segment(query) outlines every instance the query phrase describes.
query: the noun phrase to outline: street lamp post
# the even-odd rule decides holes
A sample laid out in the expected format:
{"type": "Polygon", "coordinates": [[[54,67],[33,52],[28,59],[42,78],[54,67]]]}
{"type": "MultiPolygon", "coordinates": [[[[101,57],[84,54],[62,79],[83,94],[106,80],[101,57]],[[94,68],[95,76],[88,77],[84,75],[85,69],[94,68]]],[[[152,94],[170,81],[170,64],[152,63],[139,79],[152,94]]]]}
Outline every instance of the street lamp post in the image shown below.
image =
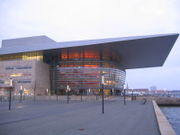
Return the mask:
{"type": "Polygon", "coordinates": [[[34,82],[34,89],[33,96],[33,100],[36,101],[36,79],[34,82]]]}
{"type": "Polygon", "coordinates": [[[91,89],[89,87],[88,92],[89,97],[91,94],[91,89]]]}
{"type": "Polygon", "coordinates": [[[9,96],[9,110],[11,110],[11,101],[12,93],[13,81],[11,77],[10,79],[10,83],[9,96]]]}
{"type": "Polygon", "coordinates": [[[101,87],[102,101],[102,114],[104,114],[104,75],[102,75],[101,78],[101,83],[102,87],[101,87]]]}
{"type": "Polygon", "coordinates": [[[112,96],[116,95],[114,93],[115,91],[113,87],[112,90],[112,96]]]}
{"type": "Polygon", "coordinates": [[[20,96],[20,104],[22,101],[22,95],[23,91],[22,88],[22,84],[20,87],[20,92],[19,90],[20,96]]]}
{"type": "Polygon", "coordinates": [[[82,88],[80,94],[81,92],[81,103],[83,101],[83,97],[82,99],[83,93],[83,91],[82,88]]]}
{"type": "Polygon", "coordinates": [[[69,95],[70,89],[69,85],[67,85],[67,102],[69,105],[69,95]]]}
{"type": "Polygon", "coordinates": [[[25,91],[26,89],[24,87],[23,94],[23,99],[25,102],[25,91]]]}
{"type": "Polygon", "coordinates": [[[3,98],[1,94],[1,104],[3,102],[3,98]]]}
{"type": "Polygon", "coordinates": [[[49,93],[48,94],[49,91],[47,87],[46,92],[48,97],[49,93]]]}
{"type": "MultiPolygon", "coordinates": [[[[126,87],[125,89],[123,85],[124,92],[123,90],[124,94],[124,106],[126,103],[126,89],[125,91],[126,87]]],[[[127,87],[128,87],[128,86],[127,85],[127,87]]]]}
{"type": "Polygon", "coordinates": [[[132,89],[131,99],[133,102],[133,87],[132,89]]]}

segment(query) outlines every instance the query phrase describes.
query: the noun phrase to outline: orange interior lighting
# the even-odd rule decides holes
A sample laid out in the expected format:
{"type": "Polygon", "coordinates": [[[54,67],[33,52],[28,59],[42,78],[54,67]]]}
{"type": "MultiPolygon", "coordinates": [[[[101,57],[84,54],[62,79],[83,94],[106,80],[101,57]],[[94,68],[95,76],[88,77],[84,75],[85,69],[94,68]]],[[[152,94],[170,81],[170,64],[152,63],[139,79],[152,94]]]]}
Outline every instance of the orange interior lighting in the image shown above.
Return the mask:
{"type": "Polygon", "coordinates": [[[84,65],[84,67],[90,67],[95,68],[99,66],[97,65],[84,65]]]}

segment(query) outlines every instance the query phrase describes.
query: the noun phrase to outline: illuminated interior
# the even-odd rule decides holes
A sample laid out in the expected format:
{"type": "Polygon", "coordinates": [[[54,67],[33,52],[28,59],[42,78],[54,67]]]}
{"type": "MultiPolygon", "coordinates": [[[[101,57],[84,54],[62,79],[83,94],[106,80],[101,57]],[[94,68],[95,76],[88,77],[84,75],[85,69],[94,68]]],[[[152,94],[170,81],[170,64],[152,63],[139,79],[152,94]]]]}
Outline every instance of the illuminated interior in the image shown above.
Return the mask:
{"type": "Polygon", "coordinates": [[[41,52],[30,52],[26,53],[23,53],[22,58],[24,60],[42,60],[43,58],[43,53],[41,52]]]}
{"type": "Polygon", "coordinates": [[[122,70],[110,68],[81,68],[75,67],[71,68],[58,68],[57,73],[57,88],[60,89],[66,89],[67,84],[68,85],[72,88],[76,90],[83,89],[90,89],[88,88],[94,89],[98,89],[102,86],[100,86],[101,82],[101,73],[103,72],[107,72],[105,73],[104,74],[105,80],[105,84],[104,84],[106,88],[113,89],[111,88],[121,89],[124,83],[125,77],[125,72],[122,70]]]}
{"type": "Polygon", "coordinates": [[[118,89],[122,89],[125,79],[125,72],[120,64],[120,59],[118,56],[114,50],[114,52],[110,52],[108,48],[100,50],[100,49],[92,47],[80,47],[76,48],[68,48],[62,49],[59,55],[59,61],[58,61],[54,71],[55,73],[56,89],[61,90],[66,90],[68,84],[72,90],[89,90],[87,89],[99,90],[101,87],[101,75],[104,74],[105,79],[105,83],[104,85],[105,89],[110,90],[114,88],[118,90],[118,89]]]}
{"type": "Polygon", "coordinates": [[[43,58],[43,53],[40,51],[36,51],[38,52],[34,52],[20,53],[16,54],[4,55],[0,56],[0,61],[15,60],[42,60],[43,58]]]}

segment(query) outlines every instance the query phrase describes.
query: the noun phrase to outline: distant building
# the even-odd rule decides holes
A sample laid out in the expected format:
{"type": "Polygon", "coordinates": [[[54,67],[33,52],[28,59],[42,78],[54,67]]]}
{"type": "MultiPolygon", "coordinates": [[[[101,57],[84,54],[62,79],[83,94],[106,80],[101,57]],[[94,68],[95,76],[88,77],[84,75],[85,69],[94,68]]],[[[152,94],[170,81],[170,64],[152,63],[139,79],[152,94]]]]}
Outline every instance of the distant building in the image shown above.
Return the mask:
{"type": "Polygon", "coordinates": [[[136,89],[126,89],[126,93],[127,95],[131,95],[133,93],[135,95],[140,95],[138,96],[144,95],[148,95],[149,93],[149,89],[144,88],[142,89],[143,88],[140,88],[136,89]]]}
{"type": "Polygon", "coordinates": [[[158,96],[167,96],[168,95],[168,91],[166,90],[153,90],[149,91],[150,96],[151,95],[158,96]]]}
{"type": "Polygon", "coordinates": [[[172,90],[168,91],[168,96],[174,97],[178,97],[179,99],[180,95],[180,90],[172,90]]]}
{"type": "Polygon", "coordinates": [[[136,93],[138,95],[148,95],[149,93],[149,89],[143,88],[145,89],[135,89],[133,90],[135,94],[136,93]]]}
{"type": "Polygon", "coordinates": [[[152,86],[151,85],[150,90],[157,90],[157,87],[156,86],[152,86]]]}
{"type": "Polygon", "coordinates": [[[126,69],[130,69],[150,67],[162,66],[165,61],[179,34],[163,34],[165,35],[141,36],[137,37],[115,38],[79,41],[57,42],[45,36],[39,36],[14,39],[3,40],[1,49],[0,50],[0,87],[9,87],[8,81],[11,77],[13,81],[15,93],[19,93],[21,89],[27,94],[45,95],[49,91],[53,94],[64,94],[67,88],[74,92],[85,92],[88,90],[97,94],[100,91],[102,82],[102,76],[104,76],[104,86],[105,92],[110,94],[112,90],[118,93],[123,89],[126,75],[126,69]]]}

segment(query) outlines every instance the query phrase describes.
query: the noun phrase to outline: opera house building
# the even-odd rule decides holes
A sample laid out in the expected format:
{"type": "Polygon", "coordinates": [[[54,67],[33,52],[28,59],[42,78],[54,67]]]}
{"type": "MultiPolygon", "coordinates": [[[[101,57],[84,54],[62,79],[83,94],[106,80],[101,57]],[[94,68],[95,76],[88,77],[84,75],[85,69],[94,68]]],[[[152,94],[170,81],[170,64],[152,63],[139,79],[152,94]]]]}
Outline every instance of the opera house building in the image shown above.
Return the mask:
{"type": "Polygon", "coordinates": [[[110,94],[113,92],[118,93],[123,89],[126,76],[126,69],[132,69],[141,68],[162,66],[171,50],[179,34],[163,34],[161,35],[139,36],[135,37],[115,38],[100,39],[79,41],[57,42],[46,36],[38,36],[4,40],[3,39],[0,51],[0,85],[1,89],[4,88],[4,92],[9,86],[9,79],[12,79],[14,93],[19,93],[19,90],[23,90],[25,94],[34,95],[32,94],[41,95],[46,95],[47,93],[56,94],[65,94],[67,87],[74,93],[87,92],[91,92],[96,95],[99,92],[102,85],[102,75],[104,79],[103,87],[106,94],[110,94]]]}

